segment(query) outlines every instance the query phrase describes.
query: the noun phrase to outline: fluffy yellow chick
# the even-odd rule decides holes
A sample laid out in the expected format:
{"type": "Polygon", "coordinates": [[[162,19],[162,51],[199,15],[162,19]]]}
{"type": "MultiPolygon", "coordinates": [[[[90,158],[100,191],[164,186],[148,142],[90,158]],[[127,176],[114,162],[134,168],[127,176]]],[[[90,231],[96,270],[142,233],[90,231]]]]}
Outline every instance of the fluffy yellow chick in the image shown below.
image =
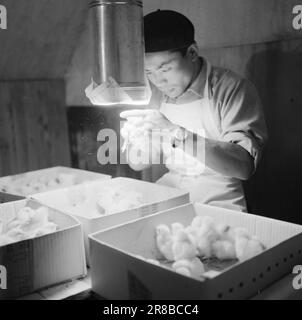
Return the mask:
{"type": "Polygon", "coordinates": [[[173,262],[172,268],[177,272],[181,273],[185,270],[186,275],[188,275],[187,270],[190,272],[190,276],[201,277],[205,271],[203,263],[197,258],[192,258],[194,259],[185,259],[179,260],[174,263],[173,262]]]}
{"type": "Polygon", "coordinates": [[[167,260],[172,261],[174,260],[174,255],[172,250],[173,240],[170,228],[163,224],[156,227],[156,241],[158,249],[167,260]]]}
{"type": "Polygon", "coordinates": [[[176,234],[179,230],[183,230],[184,228],[183,224],[176,222],[177,223],[172,223],[171,225],[172,235],[176,235],[176,234]]]}
{"type": "Polygon", "coordinates": [[[200,258],[201,257],[205,257],[207,258],[212,256],[212,249],[211,247],[213,242],[215,242],[218,238],[216,230],[213,227],[212,223],[209,220],[204,222],[198,232],[197,239],[197,246],[200,258]]]}
{"type": "Polygon", "coordinates": [[[214,256],[221,260],[229,260],[236,259],[236,252],[234,244],[229,241],[223,240],[216,240],[212,245],[212,252],[214,256]]]}
{"type": "Polygon", "coordinates": [[[24,207],[17,212],[16,217],[19,222],[23,225],[29,224],[34,216],[36,211],[29,207],[24,207]]]}
{"type": "Polygon", "coordinates": [[[187,267],[179,267],[174,269],[176,272],[185,276],[191,277],[191,273],[189,268],[187,267]]]}
{"type": "Polygon", "coordinates": [[[182,259],[191,259],[197,256],[197,249],[195,245],[191,240],[187,233],[186,233],[184,229],[181,229],[175,234],[173,243],[172,244],[172,250],[175,262],[176,261],[182,259]]]}
{"type": "Polygon", "coordinates": [[[240,262],[241,261],[247,260],[259,254],[265,250],[265,248],[263,244],[258,240],[254,238],[249,239],[242,237],[238,236],[235,240],[235,245],[236,255],[240,262]]]}
{"type": "Polygon", "coordinates": [[[203,222],[203,217],[201,216],[195,216],[192,221],[191,224],[191,226],[196,228],[200,228],[203,222]]]}

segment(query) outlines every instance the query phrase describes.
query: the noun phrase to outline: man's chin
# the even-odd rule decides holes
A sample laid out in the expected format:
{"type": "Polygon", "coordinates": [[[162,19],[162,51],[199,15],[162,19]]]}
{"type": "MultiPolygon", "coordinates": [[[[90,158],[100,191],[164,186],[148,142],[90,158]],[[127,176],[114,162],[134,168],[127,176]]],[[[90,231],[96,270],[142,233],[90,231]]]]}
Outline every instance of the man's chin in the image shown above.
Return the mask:
{"type": "Polygon", "coordinates": [[[176,99],[182,95],[182,93],[180,93],[175,90],[176,91],[164,92],[165,95],[172,99],[176,99]]]}

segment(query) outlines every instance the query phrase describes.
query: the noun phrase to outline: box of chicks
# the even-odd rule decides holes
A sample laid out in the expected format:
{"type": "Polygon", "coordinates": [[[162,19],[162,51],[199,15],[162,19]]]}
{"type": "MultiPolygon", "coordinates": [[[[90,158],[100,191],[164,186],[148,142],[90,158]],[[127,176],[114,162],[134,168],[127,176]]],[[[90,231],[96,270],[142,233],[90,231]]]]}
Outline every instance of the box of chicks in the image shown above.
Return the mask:
{"type": "Polygon", "coordinates": [[[13,202],[5,203],[0,205],[0,265],[5,268],[6,274],[6,281],[1,283],[6,288],[1,287],[0,294],[0,299],[7,299],[20,297],[41,289],[70,280],[83,277],[87,274],[83,241],[83,232],[79,221],[72,217],[63,213],[40,204],[33,200],[20,200],[13,202]]]}
{"type": "Polygon", "coordinates": [[[77,217],[82,224],[85,236],[86,259],[89,266],[89,251],[88,234],[99,231],[148,215],[164,210],[182,205],[189,202],[189,194],[185,191],[159,185],[134,179],[120,177],[101,181],[90,182],[68,188],[43,193],[34,195],[33,198],[44,204],[77,217]]]}
{"type": "Polygon", "coordinates": [[[254,215],[242,213],[212,206],[191,203],[131,222],[123,225],[90,235],[92,289],[97,294],[108,299],[194,299],[198,300],[209,299],[248,299],[283,276],[292,272],[294,266],[302,263],[302,226],[254,215]]]}
{"type": "Polygon", "coordinates": [[[0,203],[14,201],[33,194],[71,186],[79,184],[88,181],[92,181],[102,179],[110,179],[111,176],[99,173],[67,167],[58,166],[39,170],[26,172],[20,174],[2,177],[0,179],[0,203]]]}

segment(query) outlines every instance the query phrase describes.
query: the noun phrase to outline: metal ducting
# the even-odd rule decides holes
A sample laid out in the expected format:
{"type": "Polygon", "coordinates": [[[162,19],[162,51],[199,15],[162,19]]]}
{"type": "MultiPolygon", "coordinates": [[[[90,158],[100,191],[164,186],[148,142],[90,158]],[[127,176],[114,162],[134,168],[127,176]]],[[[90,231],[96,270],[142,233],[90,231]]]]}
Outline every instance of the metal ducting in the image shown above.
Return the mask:
{"type": "MultiPolygon", "coordinates": [[[[97,0],[90,3],[91,8],[94,34],[94,53],[95,53],[93,77],[95,82],[99,85],[107,82],[113,79],[118,85],[136,104],[145,103],[148,95],[148,89],[146,86],[144,68],[144,48],[143,25],[143,13],[141,0],[127,0],[123,1],[113,0],[97,0]]],[[[123,102],[113,94],[108,102],[114,104],[118,103],[123,104],[123,102]]]]}

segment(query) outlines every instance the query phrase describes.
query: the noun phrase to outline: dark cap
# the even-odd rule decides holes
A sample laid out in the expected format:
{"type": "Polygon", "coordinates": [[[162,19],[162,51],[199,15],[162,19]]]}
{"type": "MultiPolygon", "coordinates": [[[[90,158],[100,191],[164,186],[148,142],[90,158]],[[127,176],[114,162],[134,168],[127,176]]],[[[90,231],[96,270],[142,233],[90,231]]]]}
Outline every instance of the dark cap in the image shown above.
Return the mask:
{"type": "Polygon", "coordinates": [[[145,48],[145,52],[154,52],[172,50],[185,47],[191,45],[194,41],[194,27],[190,20],[183,15],[177,12],[169,10],[158,10],[149,14],[144,17],[144,26],[145,48]]]}

